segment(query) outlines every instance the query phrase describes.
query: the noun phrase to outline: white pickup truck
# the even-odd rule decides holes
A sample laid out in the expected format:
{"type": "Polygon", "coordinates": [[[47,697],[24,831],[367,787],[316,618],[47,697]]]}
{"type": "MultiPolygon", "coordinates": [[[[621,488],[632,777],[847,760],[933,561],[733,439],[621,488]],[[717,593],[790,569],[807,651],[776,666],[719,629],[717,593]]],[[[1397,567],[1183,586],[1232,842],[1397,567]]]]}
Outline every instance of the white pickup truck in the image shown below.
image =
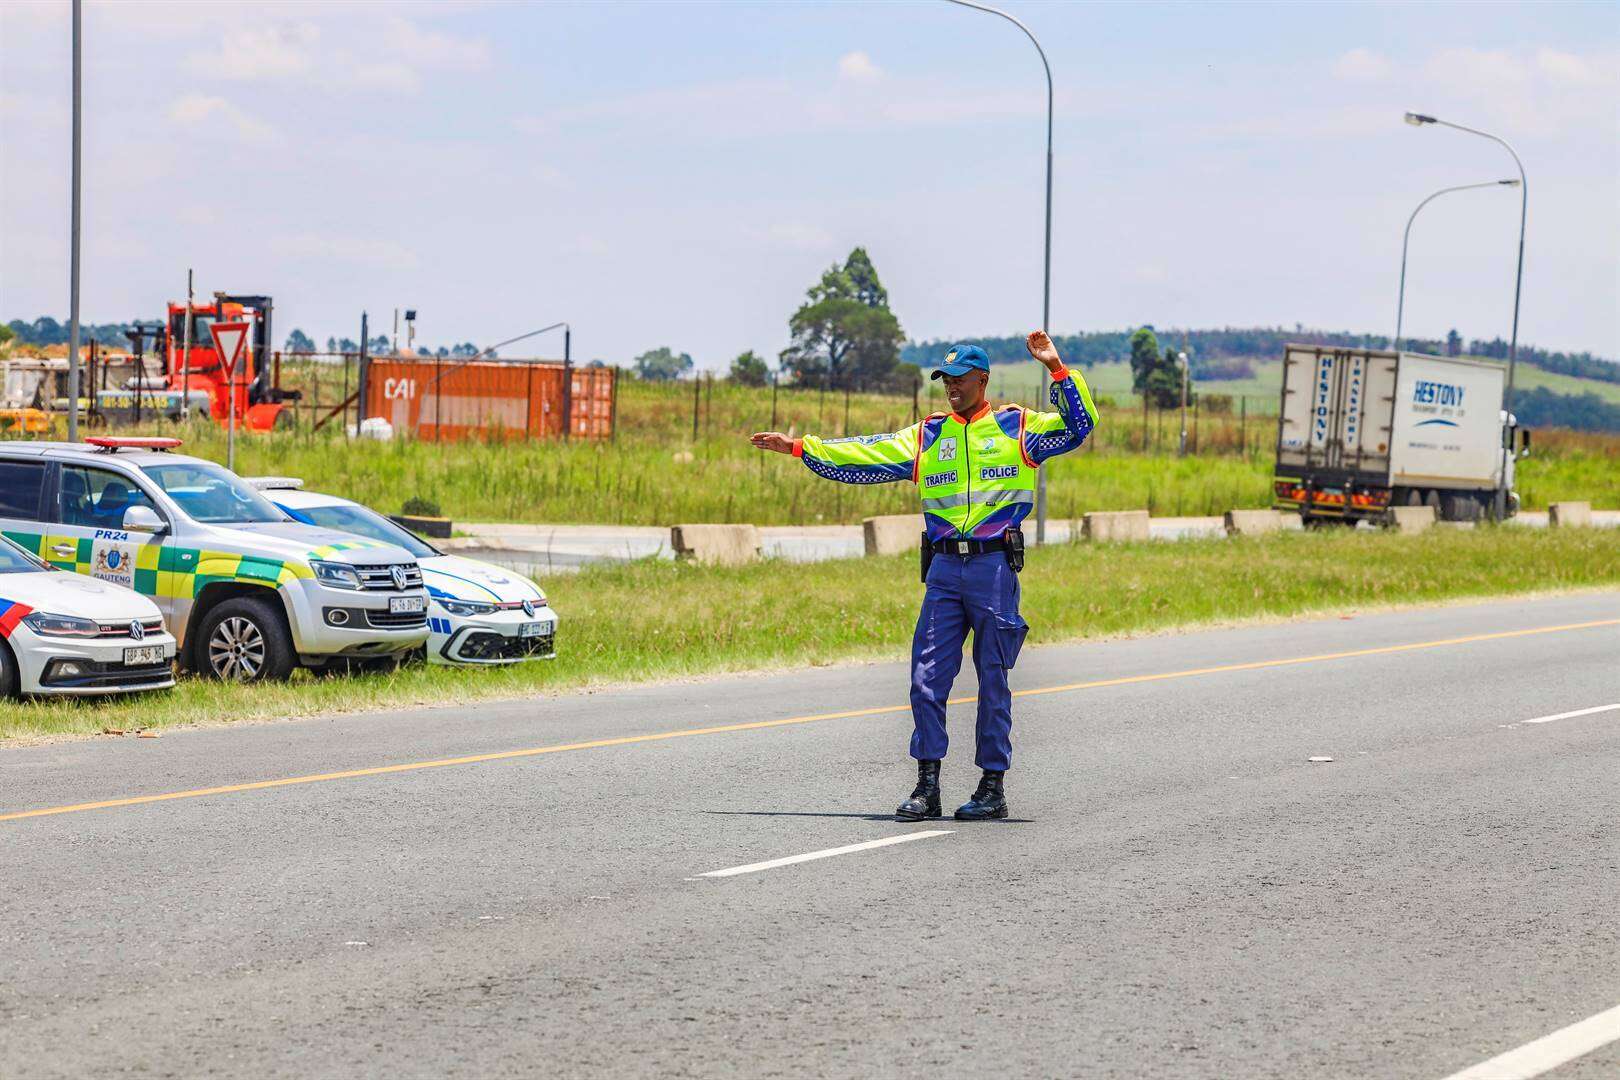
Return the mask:
{"type": "Polygon", "coordinates": [[[1506,369],[1493,363],[1402,352],[1289,344],[1285,352],[1274,482],[1275,507],[1297,511],[1308,521],[1380,520],[1392,505],[1431,505],[1443,521],[1474,521],[1490,514],[1498,490],[1505,490],[1508,515],[1516,514],[1519,500],[1513,489],[1515,453],[1528,454],[1529,434],[1501,410],[1506,369]]]}
{"type": "Polygon", "coordinates": [[[179,662],[207,677],[244,681],[285,678],[298,665],[344,671],[389,664],[422,646],[428,637],[427,595],[416,559],[397,546],[296,522],[233,473],[213,462],[172,453],[178,439],[98,438],[81,443],[0,442],[0,533],[51,565],[129,587],[155,601],[179,646],[179,662]]]}

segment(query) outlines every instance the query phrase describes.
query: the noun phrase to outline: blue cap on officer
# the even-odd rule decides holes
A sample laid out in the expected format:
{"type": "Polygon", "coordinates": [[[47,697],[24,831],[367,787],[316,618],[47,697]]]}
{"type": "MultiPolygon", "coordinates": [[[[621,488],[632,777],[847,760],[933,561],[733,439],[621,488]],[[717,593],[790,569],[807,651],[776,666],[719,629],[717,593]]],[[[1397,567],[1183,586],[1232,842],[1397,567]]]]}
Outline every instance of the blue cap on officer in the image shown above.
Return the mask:
{"type": "Polygon", "coordinates": [[[951,347],[931,374],[931,379],[938,379],[945,375],[960,376],[972,370],[989,371],[989,358],[985,351],[977,345],[962,343],[951,347]]]}

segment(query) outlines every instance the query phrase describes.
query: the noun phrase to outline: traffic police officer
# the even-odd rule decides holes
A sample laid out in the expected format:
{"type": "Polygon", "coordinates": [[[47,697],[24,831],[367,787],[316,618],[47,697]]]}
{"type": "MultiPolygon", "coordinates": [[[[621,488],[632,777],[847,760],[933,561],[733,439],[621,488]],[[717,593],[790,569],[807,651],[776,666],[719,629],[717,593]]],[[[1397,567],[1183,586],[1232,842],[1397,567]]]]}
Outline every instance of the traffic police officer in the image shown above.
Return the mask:
{"type": "Polygon", "coordinates": [[[911,701],[915,723],[909,751],[918,764],[918,785],[895,812],[900,821],[942,816],[938,773],[947,749],[946,704],[970,629],[979,687],[976,729],[976,762],[984,774],[971,799],[954,813],[959,821],[1007,817],[1003,777],[1011,762],[1011,695],[1007,680],[1029,628],[1019,613],[1023,541],[1020,524],[1035,502],[1036,470],[1045,460],[1077,448],[1096,426],[1098,415],[1082,375],[1066,368],[1046,332],[1029,333],[1026,348],[1051,372],[1050,400],[1057,412],[1037,412],[1013,404],[992,410],[985,397],[990,365],[985,350],[967,343],[951,347],[931,375],[943,380],[951,412],[934,414],[900,432],[834,439],[791,439],[776,431],[753,434],[753,446],[799,457],[817,475],[853,485],[909,480],[919,485],[924,514],[923,554],[925,593],[913,640],[911,701]]]}

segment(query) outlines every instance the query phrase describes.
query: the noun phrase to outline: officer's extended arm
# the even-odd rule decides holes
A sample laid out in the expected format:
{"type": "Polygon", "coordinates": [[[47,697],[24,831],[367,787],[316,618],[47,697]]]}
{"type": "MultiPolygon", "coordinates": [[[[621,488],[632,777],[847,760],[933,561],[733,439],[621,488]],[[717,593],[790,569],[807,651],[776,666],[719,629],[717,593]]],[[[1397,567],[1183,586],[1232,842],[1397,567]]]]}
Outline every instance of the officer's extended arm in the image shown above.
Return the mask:
{"type": "Polygon", "coordinates": [[[808,435],[793,441],[791,452],[815,473],[826,478],[849,484],[874,484],[913,479],[920,424],[915,424],[899,432],[831,439],[808,435]]]}
{"type": "Polygon", "coordinates": [[[1098,421],[1098,414],[1084,377],[1079,372],[1065,367],[1050,339],[1044,332],[1036,331],[1029,336],[1028,347],[1032,355],[1048,367],[1052,377],[1049,397],[1057,412],[1026,412],[1024,427],[1024,446],[1026,454],[1036,464],[1078,448],[1094,429],[1098,421]]]}

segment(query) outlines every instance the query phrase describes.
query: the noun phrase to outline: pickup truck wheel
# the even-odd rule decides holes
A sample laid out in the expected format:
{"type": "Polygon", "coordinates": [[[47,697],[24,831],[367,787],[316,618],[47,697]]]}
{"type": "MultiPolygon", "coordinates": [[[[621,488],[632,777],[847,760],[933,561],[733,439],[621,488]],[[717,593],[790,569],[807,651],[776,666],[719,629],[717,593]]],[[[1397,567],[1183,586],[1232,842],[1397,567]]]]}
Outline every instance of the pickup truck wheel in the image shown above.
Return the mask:
{"type": "Polygon", "coordinates": [[[19,696],[20,686],[20,673],[18,665],[7,644],[0,641],[0,699],[7,699],[19,696]]]}
{"type": "Polygon", "coordinates": [[[297,659],[283,616],[270,600],[254,597],[239,597],[224,601],[207,613],[200,627],[196,668],[206,678],[242,682],[285,680],[296,665],[297,659]]]}

